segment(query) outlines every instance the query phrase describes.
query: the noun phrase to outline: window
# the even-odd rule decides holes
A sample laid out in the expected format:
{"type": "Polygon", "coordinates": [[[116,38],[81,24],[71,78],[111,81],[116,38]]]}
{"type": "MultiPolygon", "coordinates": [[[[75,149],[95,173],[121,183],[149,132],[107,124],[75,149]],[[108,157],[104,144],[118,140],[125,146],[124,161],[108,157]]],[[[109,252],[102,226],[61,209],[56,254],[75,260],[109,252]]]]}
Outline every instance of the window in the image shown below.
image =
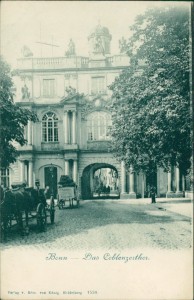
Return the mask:
{"type": "Polygon", "coordinates": [[[53,79],[43,79],[43,96],[46,97],[53,97],[55,94],[55,80],[53,79]]]}
{"type": "Polygon", "coordinates": [[[3,185],[5,187],[9,187],[10,185],[10,176],[9,178],[10,174],[10,170],[7,168],[8,169],[2,168],[1,171],[1,185],[3,185]]]}
{"type": "Polygon", "coordinates": [[[57,142],[58,140],[58,120],[57,116],[53,113],[51,112],[49,112],[45,114],[42,119],[42,141],[45,142],[57,142]]]}
{"type": "Polygon", "coordinates": [[[108,140],[110,139],[110,135],[111,121],[111,115],[105,112],[93,112],[95,113],[91,113],[88,117],[87,125],[88,135],[88,140],[108,140]]]}
{"type": "Polygon", "coordinates": [[[105,92],[104,77],[92,77],[91,92],[93,94],[99,93],[103,93],[105,92]]]}

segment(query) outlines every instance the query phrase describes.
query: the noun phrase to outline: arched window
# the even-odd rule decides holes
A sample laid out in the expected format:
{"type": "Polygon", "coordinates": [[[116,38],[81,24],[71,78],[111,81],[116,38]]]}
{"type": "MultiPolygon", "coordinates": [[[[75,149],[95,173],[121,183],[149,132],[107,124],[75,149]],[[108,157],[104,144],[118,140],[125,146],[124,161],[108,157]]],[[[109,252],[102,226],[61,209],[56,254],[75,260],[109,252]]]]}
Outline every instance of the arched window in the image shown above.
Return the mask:
{"type": "Polygon", "coordinates": [[[57,142],[58,140],[58,119],[56,115],[52,112],[49,112],[45,114],[42,119],[42,141],[45,142],[57,142]]]}
{"type": "Polygon", "coordinates": [[[111,120],[111,116],[109,113],[103,112],[92,112],[88,117],[87,122],[88,140],[109,140],[110,138],[110,129],[112,124],[111,120]]]}
{"type": "Polygon", "coordinates": [[[10,185],[10,172],[9,168],[5,169],[7,168],[1,168],[1,176],[0,181],[1,179],[1,185],[4,187],[9,187],[10,185]]]}

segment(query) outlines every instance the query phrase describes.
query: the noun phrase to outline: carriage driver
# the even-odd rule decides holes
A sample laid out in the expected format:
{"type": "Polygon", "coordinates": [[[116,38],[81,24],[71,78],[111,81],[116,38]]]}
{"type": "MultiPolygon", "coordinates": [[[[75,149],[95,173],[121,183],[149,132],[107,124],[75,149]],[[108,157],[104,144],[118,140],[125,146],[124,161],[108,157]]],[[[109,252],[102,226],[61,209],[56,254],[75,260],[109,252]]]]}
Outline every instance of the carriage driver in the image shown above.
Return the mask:
{"type": "Polygon", "coordinates": [[[37,179],[35,182],[35,187],[33,191],[33,197],[37,204],[40,202],[44,204],[45,206],[47,205],[46,200],[44,193],[42,189],[40,189],[40,181],[37,179]]]}

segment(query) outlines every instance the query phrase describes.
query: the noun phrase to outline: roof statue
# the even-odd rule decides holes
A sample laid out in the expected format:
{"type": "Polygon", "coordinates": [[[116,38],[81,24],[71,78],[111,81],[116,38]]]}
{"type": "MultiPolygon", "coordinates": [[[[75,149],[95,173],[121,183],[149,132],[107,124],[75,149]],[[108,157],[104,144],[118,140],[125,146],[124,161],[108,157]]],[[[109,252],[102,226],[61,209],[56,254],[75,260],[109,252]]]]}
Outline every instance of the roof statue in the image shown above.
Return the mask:
{"type": "Polygon", "coordinates": [[[90,53],[92,53],[95,55],[103,55],[103,56],[110,53],[110,42],[112,38],[112,37],[107,27],[104,27],[99,24],[93,29],[88,38],[90,45],[90,53]]]}
{"type": "Polygon", "coordinates": [[[94,41],[94,53],[104,53],[104,49],[102,43],[101,37],[99,36],[95,36],[94,41]]]}
{"type": "Polygon", "coordinates": [[[65,89],[67,90],[65,90],[68,96],[71,96],[76,94],[76,89],[70,86],[65,89]]]}
{"type": "Polygon", "coordinates": [[[33,55],[32,51],[30,50],[28,46],[24,45],[22,49],[21,50],[22,56],[25,57],[32,57],[33,55]]]}
{"type": "Polygon", "coordinates": [[[30,97],[30,93],[27,86],[26,87],[26,83],[21,89],[22,94],[22,98],[23,100],[31,98],[30,97]]]}
{"type": "Polygon", "coordinates": [[[71,38],[68,45],[68,48],[66,52],[65,51],[65,56],[75,56],[76,55],[75,48],[75,44],[71,38]]]}
{"type": "Polygon", "coordinates": [[[123,36],[119,41],[119,46],[120,52],[121,54],[126,53],[127,49],[127,42],[125,38],[123,36]]]}
{"type": "Polygon", "coordinates": [[[95,36],[93,35],[97,36],[95,35],[102,36],[107,36],[111,38],[112,37],[109,32],[108,28],[106,27],[101,26],[101,24],[98,24],[91,33],[89,37],[89,38],[95,36]]]}

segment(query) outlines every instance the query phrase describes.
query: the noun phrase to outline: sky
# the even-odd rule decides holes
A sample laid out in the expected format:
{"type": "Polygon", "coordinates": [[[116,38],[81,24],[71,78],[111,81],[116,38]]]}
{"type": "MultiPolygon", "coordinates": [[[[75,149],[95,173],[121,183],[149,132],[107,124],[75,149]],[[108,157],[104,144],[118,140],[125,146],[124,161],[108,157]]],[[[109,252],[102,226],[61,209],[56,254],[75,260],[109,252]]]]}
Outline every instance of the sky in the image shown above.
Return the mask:
{"type": "MultiPolygon", "coordinates": [[[[175,5],[180,5],[180,2],[126,1],[2,1],[1,3],[1,43],[0,47],[1,53],[12,68],[16,68],[17,64],[17,59],[21,57],[21,50],[24,45],[28,46],[33,53],[34,57],[49,56],[49,57],[56,56],[60,57],[64,55],[71,37],[75,44],[76,50],[76,54],[82,56],[88,56],[88,37],[94,27],[100,24],[108,28],[112,36],[111,47],[111,54],[119,54],[119,39],[123,36],[127,39],[130,35],[129,26],[133,24],[136,16],[143,13],[148,7],[153,6],[175,5]],[[59,47],[55,47],[40,45],[39,41],[47,43],[53,43],[59,47]]],[[[189,3],[181,1],[181,5],[189,5],[189,3]]]]}

